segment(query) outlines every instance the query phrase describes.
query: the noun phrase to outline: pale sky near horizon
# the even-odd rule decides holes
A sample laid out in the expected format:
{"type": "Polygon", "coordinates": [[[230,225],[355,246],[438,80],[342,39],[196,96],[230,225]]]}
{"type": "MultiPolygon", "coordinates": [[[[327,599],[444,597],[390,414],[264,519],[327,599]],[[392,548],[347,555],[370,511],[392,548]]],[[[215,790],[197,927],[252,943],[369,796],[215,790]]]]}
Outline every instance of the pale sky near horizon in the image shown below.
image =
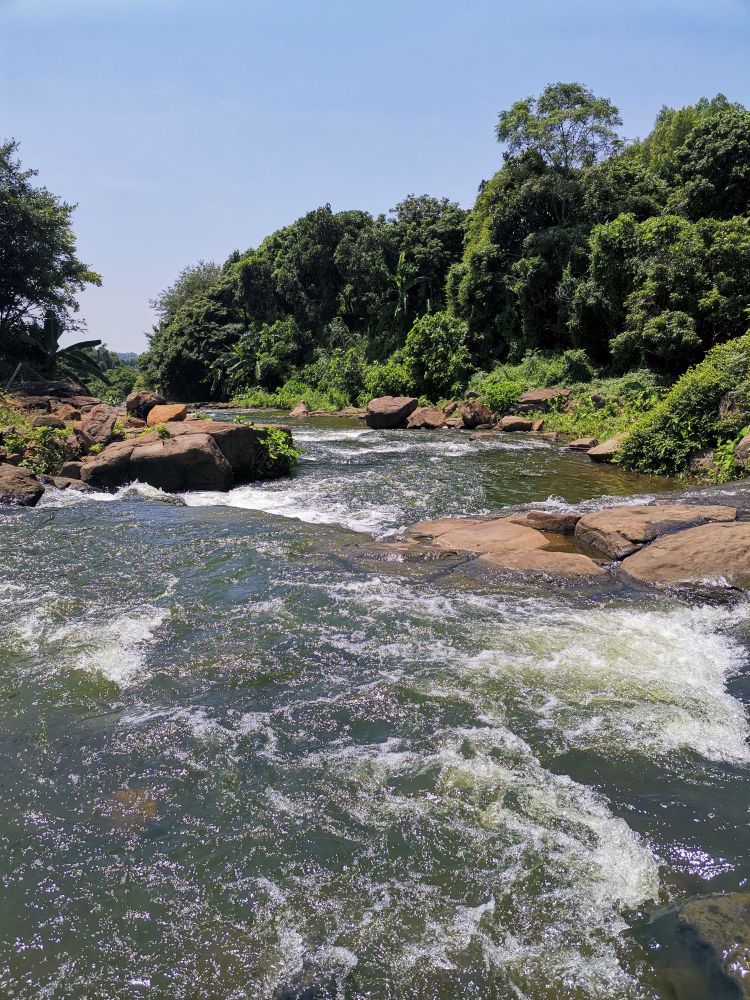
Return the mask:
{"type": "Polygon", "coordinates": [[[0,136],[19,139],[23,165],[39,169],[39,181],[78,207],[74,219],[81,259],[103,275],[103,287],[85,292],[81,310],[89,331],[116,350],[143,350],[154,318],[148,303],[185,266],[203,258],[222,262],[231,251],[257,245],[267,234],[320,204],[385,212],[408,193],[448,196],[471,207],[479,184],[502,163],[493,130],[498,112],[519,98],[539,92],[549,82],[578,79],[619,105],[627,138],[647,133],[661,105],[679,106],[718,92],[750,105],[750,0],[665,0],[590,0],[505,2],[486,0],[381,0],[376,4],[339,0],[247,0],[0,0],[0,136]]]}

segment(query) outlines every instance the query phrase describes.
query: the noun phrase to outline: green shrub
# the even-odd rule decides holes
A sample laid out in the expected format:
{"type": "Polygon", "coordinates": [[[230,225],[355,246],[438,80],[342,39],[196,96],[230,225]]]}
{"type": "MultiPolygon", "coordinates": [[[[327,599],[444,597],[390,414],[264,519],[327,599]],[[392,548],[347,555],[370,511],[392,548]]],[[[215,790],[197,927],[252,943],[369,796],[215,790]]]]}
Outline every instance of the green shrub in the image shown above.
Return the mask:
{"type": "Polygon", "coordinates": [[[364,382],[365,390],[361,399],[365,402],[370,399],[388,395],[399,396],[410,396],[415,394],[416,390],[414,376],[411,368],[396,355],[392,355],[386,362],[375,362],[369,365],[366,371],[364,382]]]}
{"type": "Polygon", "coordinates": [[[525,387],[523,383],[506,378],[501,369],[486,376],[482,381],[479,388],[480,398],[494,413],[505,415],[516,401],[518,396],[523,392],[525,387]]]}
{"type": "Polygon", "coordinates": [[[302,400],[312,410],[322,410],[333,412],[348,405],[349,401],[345,394],[332,389],[325,392],[297,379],[290,379],[281,388],[272,393],[258,387],[248,389],[233,398],[232,403],[240,407],[290,410],[302,400]]]}
{"type": "Polygon", "coordinates": [[[658,405],[635,426],[623,442],[620,451],[620,463],[625,467],[643,472],[662,474],[679,474],[687,471],[692,456],[697,452],[717,446],[722,428],[718,415],[718,406],[723,395],[743,384],[750,375],[750,333],[714,347],[701,363],[687,371],[658,405]]]}
{"type": "Polygon", "coordinates": [[[561,381],[570,384],[590,381],[594,375],[594,369],[588,356],[583,349],[569,349],[562,353],[560,373],[561,381]]]}
{"type": "Polygon", "coordinates": [[[258,442],[261,452],[256,471],[257,478],[266,479],[292,474],[298,463],[301,452],[294,446],[290,433],[279,428],[270,427],[258,442]]]}

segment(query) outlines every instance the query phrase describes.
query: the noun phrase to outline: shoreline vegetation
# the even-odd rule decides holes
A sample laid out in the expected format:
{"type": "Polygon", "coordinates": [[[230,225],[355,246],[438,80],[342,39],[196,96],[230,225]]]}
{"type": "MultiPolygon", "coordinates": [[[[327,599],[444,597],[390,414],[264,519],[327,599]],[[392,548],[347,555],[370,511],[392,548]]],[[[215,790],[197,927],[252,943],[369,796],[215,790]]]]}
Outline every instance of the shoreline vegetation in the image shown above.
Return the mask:
{"type": "MultiPolygon", "coordinates": [[[[624,141],[618,108],[580,83],[557,83],[499,113],[495,131],[504,156],[497,172],[480,183],[475,205],[467,210],[446,198],[410,194],[386,215],[321,206],[268,236],[258,247],[233,252],[222,265],[204,261],[188,267],[152,303],[157,319],[144,355],[117,357],[94,339],[61,348],[60,335],[76,329],[77,293],[101,279],[76,257],[71,207],[34,182],[34,171],[22,169],[15,141],[0,145],[0,210],[10,237],[2,249],[0,292],[0,380],[72,377],[108,405],[120,403],[132,390],[149,389],[183,402],[203,400],[291,410],[302,402],[310,411],[343,411],[382,396],[414,396],[423,406],[477,399],[502,419],[523,391],[566,386],[570,395],[543,409],[546,431],[600,440],[622,433],[617,459],[628,470],[722,482],[745,474],[740,444],[750,423],[748,332],[750,306],[750,111],[721,95],[679,108],[662,108],[646,138],[624,141]]],[[[43,455],[60,444],[30,437],[27,446],[43,455]]]]}

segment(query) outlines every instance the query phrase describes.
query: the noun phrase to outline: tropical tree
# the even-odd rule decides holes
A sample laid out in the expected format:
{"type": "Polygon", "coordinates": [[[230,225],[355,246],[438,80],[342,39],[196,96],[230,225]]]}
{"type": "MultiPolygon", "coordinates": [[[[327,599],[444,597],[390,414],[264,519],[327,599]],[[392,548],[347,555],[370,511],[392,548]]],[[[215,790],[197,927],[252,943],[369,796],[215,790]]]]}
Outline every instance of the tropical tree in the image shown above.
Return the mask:
{"type": "Polygon", "coordinates": [[[496,130],[497,140],[505,145],[510,156],[517,156],[528,150],[537,153],[547,163],[556,169],[566,171],[579,167],[588,166],[610,155],[623,145],[616,130],[622,123],[618,110],[609,99],[594,96],[593,92],[581,84],[573,82],[548,85],[538,98],[531,97],[515,102],[511,108],[500,113],[496,130]]]}
{"type": "MultiPolygon", "coordinates": [[[[77,294],[89,284],[100,285],[101,278],[78,259],[71,221],[74,206],[67,204],[44,188],[35,186],[33,180],[37,171],[22,169],[17,154],[19,144],[11,140],[0,143],[0,351],[12,357],[23,356],[29,345],[23,336],[25,328],[32,324],[41,326],[50,311],[62,325],[69,329],[75,329],[73,315],[78,309],[77,294]]],[[[38,336],[42,353],[51,342],[49,334],[38,336]]]]}
{"type": "Polygon", "coordinates": [[[57,376],[68,377],[76,381],[84,381],[91,376],[105,378],[103,370],[92,349],[101,346],[101,340],[97,339],[76,342],[63,348],[58,344],[63,331],[62,325],[52,309],[48,309],[43,327],[33,326],[18,332],[18,341],[28,348],[30,365],[46,377],[51,378],[57,376]]]}

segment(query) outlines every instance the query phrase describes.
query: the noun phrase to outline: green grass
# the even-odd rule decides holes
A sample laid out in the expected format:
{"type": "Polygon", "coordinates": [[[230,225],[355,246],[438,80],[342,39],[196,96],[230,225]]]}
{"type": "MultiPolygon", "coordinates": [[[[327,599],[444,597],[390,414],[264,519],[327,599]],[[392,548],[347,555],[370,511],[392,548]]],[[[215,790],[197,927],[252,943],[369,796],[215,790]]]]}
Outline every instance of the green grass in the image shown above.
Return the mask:
{"type": "Polygon", "coordinates": [[[302,400],[310,410],[318,410],[333,412],[349,405],[349,401],[344,394],[335,390],[323,391],[296,379],[291,379],[274,392],[269,392],[259,387],[252,387],[232,398],[231,402],[238,407],[291,410],[302,400]]]}

